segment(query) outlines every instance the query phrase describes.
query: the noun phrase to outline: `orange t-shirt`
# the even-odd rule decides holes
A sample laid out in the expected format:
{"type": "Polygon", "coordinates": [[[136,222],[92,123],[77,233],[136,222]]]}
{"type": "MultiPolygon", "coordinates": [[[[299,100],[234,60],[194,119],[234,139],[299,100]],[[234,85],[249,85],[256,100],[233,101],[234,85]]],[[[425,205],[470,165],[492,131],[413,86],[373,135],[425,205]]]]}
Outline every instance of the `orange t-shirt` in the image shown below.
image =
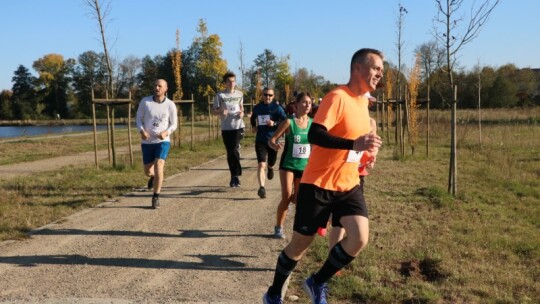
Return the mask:
{"type": "MultiPolygon", "coordinates": [[[[369,102],[366,96],[355,96],[346,85],[342,85],[333,90],[325,96],[313,121],[313,122],[324,126],[331,135],[343,138],[354,140],[361,136],[368,134],[371,130],[368,106],[369,102]]],[[[306,183],[313,184],[321,188],[333,191],[347,191],[359,184],[358,168],[359,164],[359,154],[354,151],[335,149],[328,149],[316,145],[312,145],[312,149],[307,166],[304,171],[301,182],[306,183]],[[357,154],[357,159],[353,156],[357,154]]]]}

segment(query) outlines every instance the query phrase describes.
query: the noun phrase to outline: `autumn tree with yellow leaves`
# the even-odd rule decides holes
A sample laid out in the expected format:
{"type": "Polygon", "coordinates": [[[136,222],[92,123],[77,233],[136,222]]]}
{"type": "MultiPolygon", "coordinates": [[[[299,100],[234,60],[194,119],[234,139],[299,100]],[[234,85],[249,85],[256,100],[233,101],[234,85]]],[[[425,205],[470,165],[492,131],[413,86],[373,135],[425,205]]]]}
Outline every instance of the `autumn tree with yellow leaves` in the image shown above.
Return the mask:
{"type": "Polygon", "coordinates": [[[173,94],[173,100],[181,100],[183,93],[182,95],[181,67],[182,59],[182,55],[180,47],[180,32],[177,28],[176,35],[176,49],[170,53],[171,58],[174,77],[176,88],[175,92],[173,94]]]}
{"type": "Polygon", "coordinates": [[[75,60],[71,59],[65,60],[63,56],[59,54],[48,54],[33,62],[33,67],[39,74],[38,82],[42,88],[38,91],[38,95],[39,104],[43,107],[43,111],[39,110],[40,114],[44,114],[50,117],[57,117],[68,118],[70,115],[68,108],[68,103],[70,88],[70,80],[68,76],[69,72],[75,64],[75,60]]]}
{"type": "Polygon", "coordinates": [[[414,156],[415,149],[418,142],[419,133],[418,122],[418,105],[417,103],[418,89],[420,81],[420,57],[418,53],[416,56],[415,63],[410,73],[408,85],[408,91],[409,113],[408,121],[409,139],[409,144],[411,148],[411,152],[414,156]]]}

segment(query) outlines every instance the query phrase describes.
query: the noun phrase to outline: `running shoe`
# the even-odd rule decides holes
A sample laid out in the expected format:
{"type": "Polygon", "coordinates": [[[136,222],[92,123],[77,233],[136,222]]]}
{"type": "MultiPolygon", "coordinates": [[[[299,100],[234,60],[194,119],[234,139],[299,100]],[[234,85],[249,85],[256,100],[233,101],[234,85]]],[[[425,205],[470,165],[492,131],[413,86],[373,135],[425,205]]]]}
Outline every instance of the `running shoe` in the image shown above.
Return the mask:
{"type": "Polygon", "coordinates": [[[152,208],[154,209],[158,209],[160,206],[159,198],[155,197],[153,197],[152,200],[152,208]]]}
{"type": "Polygon", "coordinates": [[[275,233],[274,231],[274,237],[278,239],[285,239],[285,234],[284,236],[283,228],[278,226],[275,226],[274,229],[275,233]]]}
{"type": "Polygon", "coordinates": [[[266,198],[266,192],[265,188],[261,186],[258,191],[257,193],[260,198],[266,198]]]}
{"type": "Polygon", "coordinates": [[[148,179],[147,187],[148,189],[152,189],[153,187],[154,176],[150,176],[149,181],[148,179]]]}
{"type": "Polygon", "coordinates": [[[268,179],[271,180],[272,180],[274,176],[274,172],[273,168],[268,167],[267,176],[268,179]]]}
{"type": "Polygon", "coordinates": [[[235,187],[240,187],[241,185],[240,181],[238,176],[235,176],[235,187]]]}
{"type": "Polygon", "coordinates": [[[326,296],[328,292],[328,288],[326,283],[321,284],[317,284],[313,281],[313,277],[311,275],[305,282],[304,280],[303,287],[304,291],[309,295],[312,304],[327,304],[326,297],[326,296]]]}
{"type": "Polygon", "coordinates": [[[236,187],[236,183],[235,176],[233,176],[233,178],[232,176],[229,184],[231,188],[232,188],[236,187]]]}
{"type": "Polygon", "coordinates": [[[282,304],[284,303],[281,297],[279,296],[271,296],[267,294],[269,293],[265,293],[263,296],[262,300],[263,304],[282,304]]]}

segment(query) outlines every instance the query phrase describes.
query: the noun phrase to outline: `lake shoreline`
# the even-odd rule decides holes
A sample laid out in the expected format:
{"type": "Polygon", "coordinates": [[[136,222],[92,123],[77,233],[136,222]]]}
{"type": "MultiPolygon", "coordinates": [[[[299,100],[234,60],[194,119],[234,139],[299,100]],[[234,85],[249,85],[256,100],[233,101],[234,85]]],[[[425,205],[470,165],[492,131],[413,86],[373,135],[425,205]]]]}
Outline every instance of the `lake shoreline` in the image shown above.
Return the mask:
{"type": "MultiPolygon", "coordinates": [[[[69,119],[47,120],[30,120],[0,120],[0,126],[63,126],[86,125],[93,125],[93,119],[69,119]]],[[[115,118],[115,125],[127,125],[127,118],[115,118]]],[[[107,125],[107,119],[96,119],[96,125],[107,125]]],[[[132,123],[135,121],[132,119],[132,123]]]]}

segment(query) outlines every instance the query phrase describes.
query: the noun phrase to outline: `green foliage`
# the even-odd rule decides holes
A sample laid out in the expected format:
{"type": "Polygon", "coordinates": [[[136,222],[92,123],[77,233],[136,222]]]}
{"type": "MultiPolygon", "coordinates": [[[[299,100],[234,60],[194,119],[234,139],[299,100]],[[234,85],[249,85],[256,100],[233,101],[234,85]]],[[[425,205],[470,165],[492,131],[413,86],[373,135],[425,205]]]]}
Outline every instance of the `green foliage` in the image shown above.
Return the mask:
{"type": "MultiPolygon", "coordinates": [[[[507,64],[497,69],[488,66],[484,67],[476,67],[473,71],[467,72],[462,70],[453,73],[453,77],[458,89],[458,107],[463,108],[478,108],[478,86],[480,85],[481,108],[505,108],[519,106],[530,106],[534,105],[534,94],[539,82],[530,68],[520,69],[511,64],[507,64]]],[[[430,78],[431,89],[434,94],[431,94],[431,108],[448,108],[447,94],[448,96],[448,80],[443,67],[431,71],[430,78]]],[[[427,79],[424,73],[423,81],[420,85],[419,96],[422,97],[427,95],[427,79]]]]}
{"type": "Polygon", "coordinates": [[[275,83],[276,75],[278,68],[278,59],[276,55],[269,49],[265,49],[262,53],[258,55],[254,61],[254,69],[260,72],[260,75],[262,82],[263,87],[275,87],[275,83]]]}
{"type": "Polygon", "coordinates": [[[27,68],[20,64],[13,76],[12,80],[14,84],[12,88],[13,94],[11,97],[12,103],[12,117],[16,119],[26,119],[35,118],[40,114],[35,111],[37,107],[36,84],[36,78],[32,76],[27,68]]]}
{"type": "Polygon", "coordinates": [[[12,108],[10,103],[11,95],[12,97],[12,92],[8,90],[2,90],[0,93],[0,120],[7,120],[12,119],[12,108]]]}
{"type": "Polygon", "coordinates": [[[104,89],[105,88],[104,67],[101,63],[100,55],[93,51],[87,51],[79,55],[78,60],[78,64],[74,67],[73,74],[73,86],[75,90],[75,94],[78,102],[76,107],[74,110],[76,117],[91,117],[92,113],[92,89],[94,89],[95,98],[101,98],[105,96],[104,89]]]}
{"type": "Polygon", "coordinates": [[[516,105],[518,101],[516,94],[517,90],[516,85],[503,75],[499,75],[495,80],[492,87],[488,88],[488,93],[490,97],[483,106],[488,107],[495,108],[506,107],[512,107],[516,105]]]}
{"type": "Polygon", "coordinates": [[[164,61],[163,56],[156,56],[153,58],[147,55],[142,58],[141,71],[138,76],[139,84],[139,88],[137,96],[138,101],[144,96],[152,95],[154,91],[154,84],[157,79],[165,77],[162,76],[160,77],[160,66],[164,65],[164,61]]]}

